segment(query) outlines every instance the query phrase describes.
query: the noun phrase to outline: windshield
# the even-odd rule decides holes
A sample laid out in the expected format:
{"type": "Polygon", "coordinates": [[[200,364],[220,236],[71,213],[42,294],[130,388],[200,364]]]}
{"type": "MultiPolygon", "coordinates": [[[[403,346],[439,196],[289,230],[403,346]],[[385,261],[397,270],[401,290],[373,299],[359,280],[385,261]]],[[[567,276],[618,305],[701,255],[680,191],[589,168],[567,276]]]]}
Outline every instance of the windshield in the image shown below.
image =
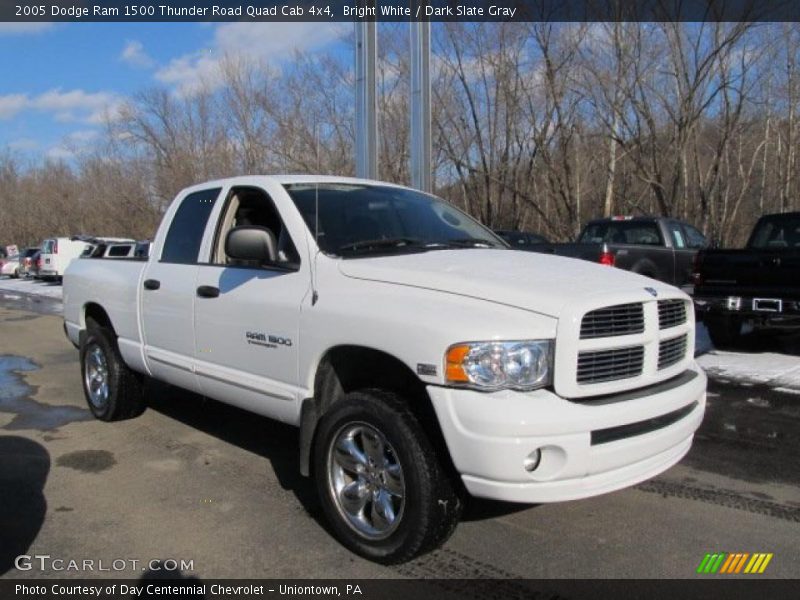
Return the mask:
{"type": "Polygon", "coordinates": [[[352,184],[303,184],[286,184],[286,189],[301,213],[312,234],[316,236],[316,224],[319,223],[318,243],[321,250],[327,254],[345,256],[373,253],[390,253],[423,251],[446,248],[507,248],[506,244],[488,229],[443,200],[415,191],[401,188],[352,184]]]}
{"type": "Polygon", "coordinates": [[[750,239],[748,246],[755,249],[769,249],[793,247],[800,246],[800,216],[779,215],[778,217],[761,219],[758,223],[750,239]]]}

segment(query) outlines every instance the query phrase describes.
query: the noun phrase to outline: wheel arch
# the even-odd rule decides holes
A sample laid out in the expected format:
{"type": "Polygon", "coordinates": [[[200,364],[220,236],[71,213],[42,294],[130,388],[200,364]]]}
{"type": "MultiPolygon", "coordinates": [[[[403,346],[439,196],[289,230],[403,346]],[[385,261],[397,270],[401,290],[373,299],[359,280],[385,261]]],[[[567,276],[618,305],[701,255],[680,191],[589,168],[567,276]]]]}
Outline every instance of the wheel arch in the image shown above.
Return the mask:
{"type": "Polygon", "coordinates": [[[445,465],[453,466],[426,386],[406,363],[391,354],[371,347],[356,345],[340,345],[328,349],[322,356],[315,371],[312,397],[304,400],[301,409],[300,440],[300,470],[303,475],[310,476],[311,462],[318,422],[332,405],[341,400],[348,392],[372,388],[394,391],[406,400],[412,412],[419,422],[445,465]]]}
{"type": "Polygon", "coordinates": [[[82,345],[87,329],[87,319],[91,319],[100,325],[110,330],[116,338],[117,335],[110,317],[104,308],[99,304],[95,302],[87,302],[82,308],[80,318],[80,342],[82,345]]]}

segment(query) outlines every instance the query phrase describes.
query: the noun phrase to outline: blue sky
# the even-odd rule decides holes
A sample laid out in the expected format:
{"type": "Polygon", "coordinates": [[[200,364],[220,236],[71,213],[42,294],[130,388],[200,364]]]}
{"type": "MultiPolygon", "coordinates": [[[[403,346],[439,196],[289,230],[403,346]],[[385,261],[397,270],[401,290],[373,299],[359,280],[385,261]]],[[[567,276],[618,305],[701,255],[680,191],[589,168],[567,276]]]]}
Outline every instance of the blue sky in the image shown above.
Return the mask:
{"type": "Polygon", "coordinates": [[[322,23],[76,23],[62,24],[40,23],[0,23],[0,153],[6,149],[19,156],[35,159],[46,157],[69,159],[73,149],[90,146],[104,116],[135,92],[156,85],[165,86],[177,94],[188,93],[200,78],[213,79],[217,63],[224,55],[241,55],[267,60],[277,65],[290,58],[294,50],[343,53],[345,47],[339,38],[350,30],[347,25],[322,23]]]}

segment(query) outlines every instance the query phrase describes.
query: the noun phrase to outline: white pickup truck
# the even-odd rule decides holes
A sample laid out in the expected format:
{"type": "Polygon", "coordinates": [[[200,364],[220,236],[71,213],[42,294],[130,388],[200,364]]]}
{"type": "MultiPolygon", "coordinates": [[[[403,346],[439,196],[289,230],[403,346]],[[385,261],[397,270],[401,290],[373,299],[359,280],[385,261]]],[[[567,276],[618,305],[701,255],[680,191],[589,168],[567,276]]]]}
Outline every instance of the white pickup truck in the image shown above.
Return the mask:
{"type": "Polygon", "coordinates": [[[373,181],[323,176],[252,176],[211,182],[184,190],[167,210],[146,260],[83,258],[72,263],[64,278],[65,333],[80,350],[83,385],[90,409],[98,419],[111,421],[138,416],[144,409],[143,378],[151,377],[298,427],[301,470],[315,479],[323,509],[336,535],[350,549],[377,562],[398,563],[442,545],[457,524],[466,495],[535,504],[584,498],[629,486],[662,472],[685,456],[705,411],[706,377],[693,360],[694,316],[690,298],[674,287],[628,272],[573,259],[513,251],[499,237],[448,203],[411,189],[373,181]]]}

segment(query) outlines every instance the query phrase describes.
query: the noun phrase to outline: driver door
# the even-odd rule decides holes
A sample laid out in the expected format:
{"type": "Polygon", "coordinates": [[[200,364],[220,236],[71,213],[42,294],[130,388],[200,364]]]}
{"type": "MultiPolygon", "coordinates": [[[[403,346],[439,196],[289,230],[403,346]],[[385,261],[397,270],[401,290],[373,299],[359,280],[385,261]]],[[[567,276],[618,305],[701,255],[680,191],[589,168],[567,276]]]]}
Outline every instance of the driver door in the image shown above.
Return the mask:
{"type": "Polygon", "coordinates": [[[208,263],[198,265],[197,288],[194,304],[196,373],[203,393],[219,400],[280,420],[292,422],[296,419],[296,403],[299,391],[298,375],[299,322],[301,302],[310,289],[310,273],[308,265],[300,265],[297,251],[270,197],[264,190],[248,187],[231,190],[208,263]],[[224,250],[225,237],[230,229],[239,226],[255,226],[270,229],[279,241],[280,256],[273,265],[242,264],[227,257],[224,250]]]}

